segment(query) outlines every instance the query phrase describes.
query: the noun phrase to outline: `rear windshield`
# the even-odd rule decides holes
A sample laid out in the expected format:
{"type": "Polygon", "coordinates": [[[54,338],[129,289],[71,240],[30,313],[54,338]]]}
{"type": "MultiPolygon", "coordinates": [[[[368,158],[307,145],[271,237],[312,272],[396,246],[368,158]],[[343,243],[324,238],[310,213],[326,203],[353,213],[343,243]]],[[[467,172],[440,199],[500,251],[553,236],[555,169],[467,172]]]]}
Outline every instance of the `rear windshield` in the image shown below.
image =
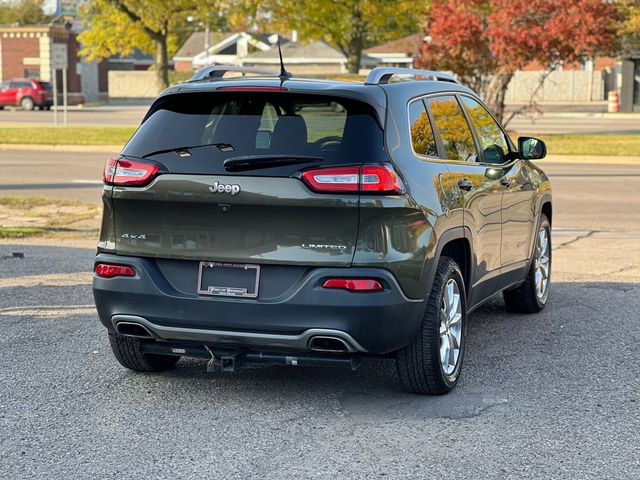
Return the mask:
{"type": "Polygon", "coordinates": [[[44,90],[52,91],[52,87],[51,83],[47,82],[42,82],[41,80],[40,84],[44,90]]]}
{"type": "Polygon", "coordinates": [[[177,94],[160,99],[153,107],[122,153],[126,156],[151,158],[164,164],[171,172],[223,173],[222,162],[229,157],[270,155],[318,157],[323,165],[334,164],[353,164],[385,161],[382,131],[370,106],[362,102],[337,97],[297,94],[286,92],[214,92],[177,94]],[[179,154],[172,150],[188,149],[189,155],[179,154]]]}

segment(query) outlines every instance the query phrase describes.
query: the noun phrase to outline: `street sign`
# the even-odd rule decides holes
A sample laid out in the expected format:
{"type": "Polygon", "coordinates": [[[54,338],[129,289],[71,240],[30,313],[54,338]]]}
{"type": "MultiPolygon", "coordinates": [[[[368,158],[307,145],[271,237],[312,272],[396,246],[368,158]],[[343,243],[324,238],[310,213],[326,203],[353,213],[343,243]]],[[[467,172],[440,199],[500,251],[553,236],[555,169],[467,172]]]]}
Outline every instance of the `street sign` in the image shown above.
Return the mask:
{"type": "Polygon", "coordinates": [[[63,70],[68,68],[68,52],[66,44],[57,43],[53,43],[51,47],[51,68],[57,70],[63,70]]]}
{"type": "Polygon", "coordinates": [[[64,17],[78,17],[78,7],[82,0],[57,0],[56,15],[64,17]]]}

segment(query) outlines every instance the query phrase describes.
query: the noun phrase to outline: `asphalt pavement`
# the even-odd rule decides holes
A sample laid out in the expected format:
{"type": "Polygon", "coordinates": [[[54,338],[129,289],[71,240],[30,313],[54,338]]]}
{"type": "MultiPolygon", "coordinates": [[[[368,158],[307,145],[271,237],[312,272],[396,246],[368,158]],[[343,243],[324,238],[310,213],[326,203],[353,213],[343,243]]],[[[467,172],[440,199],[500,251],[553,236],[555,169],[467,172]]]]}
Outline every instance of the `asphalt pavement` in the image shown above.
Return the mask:
{"type": "MultiPolygon", "coordinates": [[[[514,118],[508,126],[510,130],[533,134],[566,133],[598,133],[621,134],[640,134],[640,118],[637,114],[633,116],[621,115],[617,117],[603,116],[601,112],[595,112],[591,106],[582,106],[581,110],[589,110],[585,112],[575,111],[576,107],[569,105],[555,106],[540,106],[543,115],[520,115],[514,118]]],[[[112,105],[81,108],[74,108],[69,111],[69,125],[90,125],[137,126],[148,109],[148,105],[112,105]]],[[[34,124],[53,125],[53,111],[34,111],[28,112],[17,109],[0,110],[0,124],[34,124]]]]}
{"type": "MultiPolygon", "coordinates": [[[[366,360],[359,370],[281,367],[227,374],[207,374],[204,360],[181,360],[174,370],[161,374],[137,374],[121,368],[112,357],[104,330],[95,316],[90,286],[93,248],[83,243],[0,242],[0,472],[0,478],[379,478],[539,479],[640,479],[640,313],[640,165],[539,163],[550,173],[554,189],[554,266],[550,303],[540,315],[506,314],[498,297],[471,315],[464,371],[457,389],[445,397],[423,397],[402,392],[392,360],[366,360]]],[[[89,175],[89,170],[78,174],[79,180],[89,175]]]]}

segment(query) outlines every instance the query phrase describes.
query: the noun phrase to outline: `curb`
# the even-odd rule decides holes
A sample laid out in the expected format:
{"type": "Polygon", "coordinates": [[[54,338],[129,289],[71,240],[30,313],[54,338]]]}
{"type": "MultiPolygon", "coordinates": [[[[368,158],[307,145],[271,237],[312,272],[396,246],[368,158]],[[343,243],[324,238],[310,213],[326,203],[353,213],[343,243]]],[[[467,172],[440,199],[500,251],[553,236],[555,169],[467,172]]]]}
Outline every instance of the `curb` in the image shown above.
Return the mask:
{"type": "Polygon", "coordinates": [[[0,150],[38,151],[71,152],[88,152],[105,153],[118,154],[122,149],[122,145],[63,145],[41,144],[0,144],[0,150]]]}
{"type": "Polygon", "coordinates": [[[595,164],[630,165],[640,165],[640,156],[612,156],[606,157],[590,155],[550,155],[543,159],[534,161],[533,162],[540,165],[540,167],[544,169],[545,162],[552,163],[581,164],[595,164]]]}

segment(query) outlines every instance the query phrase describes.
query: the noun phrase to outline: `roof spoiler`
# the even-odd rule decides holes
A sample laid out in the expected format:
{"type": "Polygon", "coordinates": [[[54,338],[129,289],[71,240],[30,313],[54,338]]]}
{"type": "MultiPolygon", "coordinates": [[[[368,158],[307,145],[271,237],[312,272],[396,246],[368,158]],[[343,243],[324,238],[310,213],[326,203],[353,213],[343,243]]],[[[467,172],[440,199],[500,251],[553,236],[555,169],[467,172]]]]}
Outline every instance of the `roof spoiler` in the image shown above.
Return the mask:
{"type": "Polygon", "coordinates": [[[432,80],[449,82],[454,83],[459,83],[452,75],[442,72],[427,70],[390,67],[377,67],[372,69],[364,81],[365,85],[374,85],[387,84],[394,75],[410,75],[416,77],[426,77],[432,80]]]}
{"type": "Polygon", "coordinates": [[[196,72],[189,81],[214,80],[219,80],[223,78],[225,74],[229,72],[240,73],[244,76],[249,73],[256,74],[261,74],[272,77],[278,77],[281,72],[271,69],[259,67],[246,67],[222,65],[216,65],[205,67],[196,72]]]}

